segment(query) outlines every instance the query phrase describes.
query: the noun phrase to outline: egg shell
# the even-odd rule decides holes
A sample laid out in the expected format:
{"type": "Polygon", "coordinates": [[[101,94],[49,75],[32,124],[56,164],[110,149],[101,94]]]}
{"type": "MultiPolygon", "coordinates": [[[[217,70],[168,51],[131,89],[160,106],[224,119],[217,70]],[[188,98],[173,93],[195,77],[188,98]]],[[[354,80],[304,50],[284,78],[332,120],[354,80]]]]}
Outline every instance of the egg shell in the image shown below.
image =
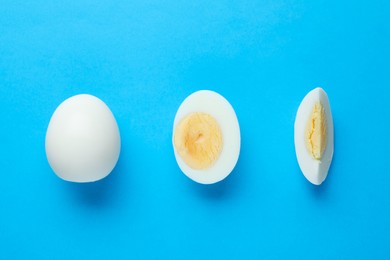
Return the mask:
{"type": "Polygon", "coordinates": [[[54,172],[61,178],[68,181],[77,182],[91,182],[99,180],[107,176],[114,168],[119,158],[121,142],[119,130],[115,119],[112,113],[106,104],[98,98],[94,96],[86,94],[81,94],[69,98],[59,105],[53,114],[47,129],[45,146],[47,158],[50,165],[54,172]]]}
{"type": "Polygon", "coordinates": [[[334,129],[331,109],[328,97],[325,91],[321,88],[315,88],[306,95],[299,106],[296,116],[294,127],[294,139],[296,155],[301,171],[308,181],[315,185],[319,185],[326,179],[332,160],[334,149],[334,129]],[[325,112],[327,131],[327,143],[324,152],[320,161],[313,158],[308,151],[305,144],[305,132],[307,123],[311,116],[314,106],[318,101],[321,102],[325,112]]]}
{"type": "Polygon", "coordinates": [[[207,113],[214,117],[221,128],[223,145],[221,153],[218,158],[212,166],[206,169],[199,170],[193,169],[186,164],[176,150],[173,143],[175,157],[180,169],[181,169],[184,174],[194,181],[203,184],[210,184],[218,182],[226,178],[233,170],[238,160],[240,151],[240,130],[238,120],[235,111],[228,101],[222,96],[214,91],[206,90],[201,90],[192,94],[185,99],[180,106],[177,112],[174,120],[172,141],[173,139],[177,124],[186,116],[191,113],[198,112],[202,112],[207,113]]]}

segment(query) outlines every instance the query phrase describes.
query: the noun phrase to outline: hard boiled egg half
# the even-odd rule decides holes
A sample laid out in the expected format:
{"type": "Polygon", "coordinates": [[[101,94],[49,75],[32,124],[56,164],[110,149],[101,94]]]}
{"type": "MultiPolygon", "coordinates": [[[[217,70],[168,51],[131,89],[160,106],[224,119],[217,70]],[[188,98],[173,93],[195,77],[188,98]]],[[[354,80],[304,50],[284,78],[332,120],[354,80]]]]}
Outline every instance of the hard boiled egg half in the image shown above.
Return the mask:
{"type": "Polygon", "coordinates": [[[52,116],[47,130],[45,146],[47,158],[51,167],[58,177],[71,182],[93,182],[101,179],[107,176],[113,169],[117,162],[119,157],[121,144],[120,135],[116,120],[107,105],[101,100],[94,96],[86,94],[82,94],[68,98],[58,106],[52,116]]]}
{"type": "Polygon", "coordinates": [[[234,168],[238,160],[240,151],[240,130],[237,117],[233,108],[227,100],[222,96],[215,92],[207,90],[201,90],[192,94],[185,99],[180,106],[175,116],[173,128],[173,147],[176,160],[180,168],[184,174],[194,181],[203,184],[210,184],[218,182],[222,180],[228,176],[234,168]]]}
{"type": "Polygon", "coordinates": [[[316,88],[307,94],[302,101],[298,109],[296,116],[294,128],[294,135],[295,149],[298,163],[303,174],[312,184],[319,185],[324,181],[327,176],[330,165],[332,160],[334,148],[334,132],[332,114],[327,93],[321,88],[316,88]]]}

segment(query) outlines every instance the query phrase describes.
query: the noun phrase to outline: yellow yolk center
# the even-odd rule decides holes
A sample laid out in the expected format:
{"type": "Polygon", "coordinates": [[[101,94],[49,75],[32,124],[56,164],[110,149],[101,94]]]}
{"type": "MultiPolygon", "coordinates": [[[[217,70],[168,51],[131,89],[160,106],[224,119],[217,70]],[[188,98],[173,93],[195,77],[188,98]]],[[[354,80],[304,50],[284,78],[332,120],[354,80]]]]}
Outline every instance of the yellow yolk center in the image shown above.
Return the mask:
{"type": "Polygon", "coordinates": [[[321,103],[317,102],[314,106],[310,117],[307,124],[305,134],[306,147],[313,158],[317,160],[321,160],[324,151],[326,146],[327,140],[326,116],[324,109],[321,103]]]}
{"type": "Polygon", "coordinates": [[[188,166],[194,169],[206,169],[213,165],[218,158],[222,150],[222,135],[221,130],[216,120],[210,115],[206,113],[196,112],[188,115],[176,126],[174,137],[174,144],[177,152],[188,166]]]}

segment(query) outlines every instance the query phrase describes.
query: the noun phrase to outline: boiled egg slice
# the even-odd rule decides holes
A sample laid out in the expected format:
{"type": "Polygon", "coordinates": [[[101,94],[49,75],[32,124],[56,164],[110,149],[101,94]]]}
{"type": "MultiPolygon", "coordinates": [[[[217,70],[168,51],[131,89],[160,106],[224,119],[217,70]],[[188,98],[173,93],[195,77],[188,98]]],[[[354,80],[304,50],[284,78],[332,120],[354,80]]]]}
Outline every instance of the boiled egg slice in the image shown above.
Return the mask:
{"type": "Polygon", "coordinates": [[[240,151],[240,130],[237,117],[233,108],[227,100],[222,96],[215,92],[207,90],[201,90],[192,94],[185,99],[180,106],[175,116],[173,128],[173,135],[172,139],[175,157],[179,167],[185,175],[194,181],[203,184],[210,184],[218,182],[226,178],[234,168],[238,160],[240,151]]]}
{"type": "Polygon", "coordinates": [[[332,160],[334,148],[334,131],[332,114],[327,93],[321,88],[316,88],[311,91],[305,96],[300,105],[297,112],[294,127],[294,135],[295,149],[298,163],[303,174],[309,182],[316,185],[320,185],[324,181],[327,176],[330,165],[332,160]]]}

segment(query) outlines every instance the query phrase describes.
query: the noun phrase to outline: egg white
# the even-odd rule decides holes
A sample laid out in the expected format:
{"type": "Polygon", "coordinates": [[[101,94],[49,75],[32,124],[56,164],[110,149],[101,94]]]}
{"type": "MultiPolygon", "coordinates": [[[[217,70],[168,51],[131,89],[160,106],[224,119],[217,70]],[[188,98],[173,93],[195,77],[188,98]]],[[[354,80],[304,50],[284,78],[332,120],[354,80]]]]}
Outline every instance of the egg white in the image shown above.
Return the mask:
{"type": "Polygon", "coordinates": [[[334,131],[332,114],[328,97],[325,91],[321,88],[316,88],[311,91],[305,96],[300,105],[297,112],[294,127],[294,137],[295,149],[298,163],[303,174],[312,184],[319,185],[324,181],[327,176],[332,160],[334,149],[334,131]],[[323,106],[326,118],[327,136],[327,143],[323,154],[321,160],[314,159],[308,151],[305,142],[305,132],[307,123],[312,113],[314,105],[319,101],[323,106]]]}
{"type": "Polygon", "coordinates": [[[194,181],[203,184],[210,184],[218,182],[226,178],[234,168],[238,160],[240,151],[240,130],[237,117],[233,108],[227,100],[222,96],[215,92],[207,90],[201,90],[192,94],[185,99],[180,106],[176,114],[174,121],[172,140],[174,137],[176,127],[184,117],[191,113],[198,112],[202,112],[210,114],[219,124],[222,134],[222,150],[218,158],[210,168],[198,170],[194,169],[188,166],[177,152],[174,143],[173,144],[175,157],[179,167],[185,175],[194,181]]]}
{"type": "Polygon", "coordinates": [[[107,176],[114,168],[119,158],[121,142],[119,129],[113,114],[106,104],[101,100],[94,96],[86,94],[80,94],[67,99],[58,106],[51,118],[47,129],[45,143],[45,148],[48,161],[51,167],[58,177],[64,180],[74,182],[93,182],[101,179],[107,176]]]}

